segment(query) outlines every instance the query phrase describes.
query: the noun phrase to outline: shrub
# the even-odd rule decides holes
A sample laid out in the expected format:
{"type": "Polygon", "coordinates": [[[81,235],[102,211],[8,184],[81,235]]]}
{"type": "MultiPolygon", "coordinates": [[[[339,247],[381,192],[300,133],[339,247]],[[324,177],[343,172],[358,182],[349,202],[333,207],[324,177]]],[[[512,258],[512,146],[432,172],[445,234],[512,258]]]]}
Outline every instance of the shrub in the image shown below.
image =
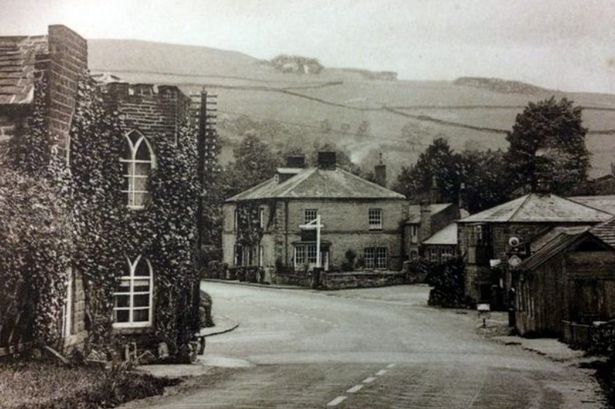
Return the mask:
{"type": "Polygon", "coordinates": [[[425,262],[424,268],[428,269],[427,278],[427,283],[434,287],[430,292],[428,304],[451,308],[465,307],[464,284],[464,277],[465,263],[461,257],[457,257],[440,264],[436,264],[425,262]]]}

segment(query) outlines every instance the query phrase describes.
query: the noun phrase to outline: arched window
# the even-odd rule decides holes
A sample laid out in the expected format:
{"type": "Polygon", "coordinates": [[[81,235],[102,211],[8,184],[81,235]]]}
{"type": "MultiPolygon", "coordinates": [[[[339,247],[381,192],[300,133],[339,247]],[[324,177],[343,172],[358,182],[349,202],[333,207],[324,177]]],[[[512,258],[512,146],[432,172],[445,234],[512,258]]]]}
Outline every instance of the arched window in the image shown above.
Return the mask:
{"type": "Polygon", "coordinates": [[[155,158],[151,147],[147,139],[140,132],[135,130],[126,135],[126,142],[123,157],[119,160],[122,162],[124,171],[124,182],[122,192],[127,193],[127,206],[132,209],[142,209],[150,195],[147,189],[147,180],[151,169],[155,167],[155,158]]]}
{"type": "Polygon", "coordinates": [[[114,294],[114,327],[147,327],[152,325],[153,306],[153,272],[151,263],[146,259],[139,256],[132,262],[128,257],[126,258],[127,264],[123,275],[120,280],[120,284],[117,290],[114,294]]]}

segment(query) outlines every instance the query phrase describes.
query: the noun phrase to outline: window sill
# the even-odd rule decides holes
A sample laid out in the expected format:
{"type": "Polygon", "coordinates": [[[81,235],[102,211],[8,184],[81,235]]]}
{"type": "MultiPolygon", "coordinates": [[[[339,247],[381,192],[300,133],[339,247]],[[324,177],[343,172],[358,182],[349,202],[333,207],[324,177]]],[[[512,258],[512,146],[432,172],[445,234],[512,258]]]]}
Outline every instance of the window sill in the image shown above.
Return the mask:
{"type": "Polygon", "coordinates": [[[113,332],[116,334],[125,335],[140,334],[144,334],[152,332],[153,328],[153,324],[138,325],[140,326],[123,325],[113,324],[113,332]]]}
{"type": "Polygon", "coordinates": [[[381,227],[369,227],[369,231],[381,231],[384,229],[381,227]]]}

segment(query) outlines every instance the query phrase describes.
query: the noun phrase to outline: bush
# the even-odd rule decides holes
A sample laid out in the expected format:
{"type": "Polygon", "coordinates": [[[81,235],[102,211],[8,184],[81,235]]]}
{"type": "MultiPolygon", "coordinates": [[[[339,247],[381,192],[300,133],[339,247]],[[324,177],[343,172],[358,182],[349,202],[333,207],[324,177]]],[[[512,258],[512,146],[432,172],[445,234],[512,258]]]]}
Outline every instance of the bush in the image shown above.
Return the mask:
{"type": "Polygon", "coordinates": [[[464,286],[464,276],[465,264],[461,256],[440,264],[435,264],[426,262],[422,268],[428,269],[427,278],[427,283],[434,287],[430,292],[428,303],[430,305],[435,305],[450,308],[457,308],[465,306],[464,286]]]}
{"type": "Polygon", "coordinates": [[[356,252],[351,249],[350,249],[345,252],[345,256],[346,260],[342,262],[341,267],[343,271],[352,271],[354,270],[355,260],[357,256],[356,252]]]}
{"type": "Polygon", "coordinates": [[[237,272],[238,268],[236,267],[229,267],[228,270],[228,277],[227,275],[228,280],[237,280],[237,272]]]}
{"type": "Polygon", "coordinates": [[[241,281],[245,281],[246,279],[246,268],[244,267],[238,267],[236,272],[237,280],[241,281]]]}

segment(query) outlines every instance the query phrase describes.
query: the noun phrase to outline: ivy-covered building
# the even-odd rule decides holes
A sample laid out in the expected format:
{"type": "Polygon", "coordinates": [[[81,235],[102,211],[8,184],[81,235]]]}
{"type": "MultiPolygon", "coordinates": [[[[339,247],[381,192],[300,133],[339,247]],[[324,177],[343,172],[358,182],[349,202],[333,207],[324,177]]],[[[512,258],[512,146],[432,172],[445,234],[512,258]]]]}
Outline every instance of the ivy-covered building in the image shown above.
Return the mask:
{"type": "Polygon", "coordinates": [[[290,157],[286,167],[278,169],[274,177],[254,187],[227,199],[224,206],[223,251],[224,261],[232,267],[245,266],[257,266],[265,269],[267,281],[280,282],[288,281],[290,276],[297,277],[313,269],[317,261],[316,231],[299,227],[316,219],[319,214],[322,225],[320,246],[323,270],[340,269],[348,260],[348,256],[353,253],[356,265],[368,269],[381,269],[400,270],[402,261],[402,222],[408,218],[408,206],[405,196],[354,175],[336,166],[335,152],[319,152],[317,167],[304,168],[304,157],[290,157]]]}
{"type": "Polygon", "coordinates": [[[194,110],[190,99],[174,86],[124,83],[111,76],[91,76],[87,70],[87,41],[65,26],[50,26],[48,36],[0,37],[0,150],[4,155],[3,165],[36,179],[49,179],[50,194],[73,225],[61,248],[41,249],[66,262],[63,268],[48,268],[42,284],[28,282],[31,267],[17,262],[19,255],[9,254],[0,259],[3,267],[14,268],[11,278],[15,283],[15,296],[0,302],[0,354],[34,345],[50,345],[62,349],[84,349],[87,356],[94,351],[96,357],[136,346],[138,352],[148,349],[163,357],[185,360],[193,346],[194,335],[199,329],[199,280],[196,270],[199,236],[199,223],[204,162],[202,110],[194,110]],[[36,339],[43,327],[46,339],[36,339]],[[28,288],[34,288],[35,293],[28,300],[28,288]]]}

